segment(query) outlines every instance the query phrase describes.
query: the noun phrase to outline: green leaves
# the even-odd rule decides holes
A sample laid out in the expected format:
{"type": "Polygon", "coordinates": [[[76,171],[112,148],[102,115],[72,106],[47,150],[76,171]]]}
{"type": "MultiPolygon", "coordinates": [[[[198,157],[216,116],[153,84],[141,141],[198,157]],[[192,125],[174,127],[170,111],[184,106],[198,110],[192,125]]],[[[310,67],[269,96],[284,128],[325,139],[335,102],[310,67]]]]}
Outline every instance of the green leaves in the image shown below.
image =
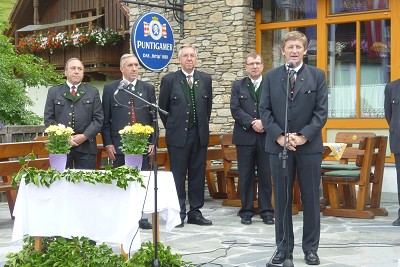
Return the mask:
{"type": "Polygon", "coordinates": [[[7,267],[29,267],[33,266],[50,267],[58,266],[67,267],[96,267],[100,266],[109,267],[120,267],[124,266],[125,259],[122,255],[114,254],[112,249],[105,244],[104,243],[98,246],[91,244],[88,238],[84,237],[79,238],[75,237],[69,240],[61,237],[57,238],[43,238],[43,247],[42,252],[39,252],[34,249],[34,237],[26,237],[24,240],[24,245],[22,250],[16,253],[9,253],[5,256],[9,259],[4,266],[7,267]]]}
{"type": "MultiPolygon", "coordinates": [[[[152,261],[154,258],[154,245],[150,242],[142,243],[141,247],[127,262],[122,255],[114,254],[112,249],[104,243],[98,246],[93,245],[87,237],[72,237],[72,239],[67,240],[61,237],[54,238],[52,237],[42,238],[42,252],[36,251],[34,247],[34,237],[24,237],[24,244],[22,250],[16,253],[8,253],[6,256],[8,259],[4,266],[7,267],[32,267],[36,266],[47,267],[53,267],[55,266],[66,267],[145,267],[152,266],[152,261]]],[[[181,254],[173,254],[169,245],[165,248],[162,243],[158,243],[158,257],[161,267],[175,267],[194,266],[187,262],[183,261],[181,254]]]]}
{"type": "Polygon", "coordinates": [[[0,104],[0,120],[5,125],[11,125],[16,124],[20,125],[39,124],[43,123],[43,119],[38,116],[34,113],[28,110],[28,107],[32,105],[32,100],[27,96],[26,87],[47,86],[58,84],[63,81],[62,76],[56,72],[54,66],[42,59],[30,54],[20,55],[14,50],[14,46],[11,41],[7,36],[0,34],[0,104]]]}
{"type": "Polygon", "coordinates": [[[121,167],[104,171],[99,170],[87,171],[76,171],[68,169],[62,173],[61,173],[54,169],[42,170],[32,167],[24,167],[17,173],[13,175],[12,184],[17,185],[23,178],[26,184],[32,183],[39,187],[42,186],[50,187],[52,183],[58,180],[64,179],[69,182],[75,183],[86,182],[93,184],[99,183],[112,184],[115,180],[116,186],[126,190],[130,182],[138,182],[144,189],[145,186],[139,170],[136,168],[121,166],[121,167]]]}
{"type": "MultiPolygon", "coordinates": [[[[124,267],[143,267],[152,266],[152,261],[155,256],[154,247],[153,243],[149,241],[142,244],[141,248],[124,264],[124,267]]],[[[158,258],[161,266],[166,267],[177,267],[190,266],[189,263],[182,260],[182,256],[179,254],[173,254],[170,247],[168,246],[165,248],[163,244],[159,242],[158,245],[158,258]]]]}

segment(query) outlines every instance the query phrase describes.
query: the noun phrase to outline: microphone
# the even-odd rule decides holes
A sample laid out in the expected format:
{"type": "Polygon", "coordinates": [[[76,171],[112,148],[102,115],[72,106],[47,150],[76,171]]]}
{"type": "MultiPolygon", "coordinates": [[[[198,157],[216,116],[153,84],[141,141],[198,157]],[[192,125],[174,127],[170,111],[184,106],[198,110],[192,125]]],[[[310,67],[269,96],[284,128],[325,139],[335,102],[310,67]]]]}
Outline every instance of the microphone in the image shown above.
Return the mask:
{"type": "Polygon", "coordinates": [[[290,69],[294,69],[295,65],[296,67],[296,62],[293,61],[295,60],[289,60],[287,63],[288,68],[290,69]]]}
{"type": "Polygon", "coordinates": [[[126,80],[122,80],[119,85],[117,89],[114,93],[114,96],[117,95],[118,92],[123,89],[127,87],[128,86],[128,82],[126,80]]]}

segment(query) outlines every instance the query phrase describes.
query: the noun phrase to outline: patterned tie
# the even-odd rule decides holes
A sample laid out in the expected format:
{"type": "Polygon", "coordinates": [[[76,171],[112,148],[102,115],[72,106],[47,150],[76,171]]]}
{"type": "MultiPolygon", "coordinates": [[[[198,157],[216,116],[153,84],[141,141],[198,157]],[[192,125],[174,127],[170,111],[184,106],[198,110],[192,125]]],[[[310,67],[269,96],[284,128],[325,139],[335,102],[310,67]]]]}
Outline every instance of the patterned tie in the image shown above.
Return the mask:
{"type": "MultiPolygon", "coordinates": [[[[134,97],[132,97],[131,100],[131,115],[130,124],[132,125],[136,123],[136,117],[134,105],[134,97]]],[[[129,84],[128,86],[128,90],[132,92],[133,84],[129,84]]]]}
{"type": "Polygon", "coordinates": [[[76,88],[74,85],[71,87],[71,91],[72,99],[75,99],[76,95],[75,87],[76,88]]]}
{"type": "Polygon", "coordinates": [[[192,87],[193,83],[192,84],[191,78],[192,76],[191,75],[187,75],[187,80],[189,87],[193,88],[192,87]]]}
{"type": "Polygon", "coordinates": [[[292,69],[290,69],[289,73],[290,89],[292,98],[293,96],[295,84],[295,75],[296,71],[292,69]]]}
{"type": "Polygon", "coordinates": [[[253,82],[254,88],[254,90],[257,91],[258,87],[258,82],[256,81],[253,82]]]}

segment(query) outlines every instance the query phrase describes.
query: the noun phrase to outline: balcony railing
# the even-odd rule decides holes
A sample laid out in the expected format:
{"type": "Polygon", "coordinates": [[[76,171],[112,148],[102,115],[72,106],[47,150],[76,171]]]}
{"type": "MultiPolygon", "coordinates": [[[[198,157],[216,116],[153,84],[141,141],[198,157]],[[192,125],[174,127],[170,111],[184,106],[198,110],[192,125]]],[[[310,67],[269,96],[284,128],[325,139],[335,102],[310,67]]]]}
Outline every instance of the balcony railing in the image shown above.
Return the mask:
{"type": "Polygon", "coordinates": [[[119,60],[123,53],[123,41],[111,46],[98,46],[94,44],[85,45],[82,47],[69,47],[62,49],[54,49],[51,54],[49,50],[42,51],[34,53],[35,55],[44,59],[57,67],[55,68],[63,68],[67,60],[74,57],[80,59],[85,66],[97,67],[100,66],[119,66],[119,60]]]}

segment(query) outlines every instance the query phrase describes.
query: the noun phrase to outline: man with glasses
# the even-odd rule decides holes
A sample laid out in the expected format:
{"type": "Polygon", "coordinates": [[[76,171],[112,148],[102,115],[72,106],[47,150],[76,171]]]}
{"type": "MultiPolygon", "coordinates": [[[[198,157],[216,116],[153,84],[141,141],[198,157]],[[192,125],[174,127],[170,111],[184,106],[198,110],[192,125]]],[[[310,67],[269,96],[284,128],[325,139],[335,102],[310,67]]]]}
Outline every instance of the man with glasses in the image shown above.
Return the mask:
{"type": "Polygon", "coordinates": [[[263,125],[260,118],[258,107],[262,89],[262,81],[263,61],[262,57],[255,52],[251,52],[246,56],[244,68],[248,75],[248,77],[235,81],[232,86],[230,105],[231,112],[235,121],[232,141],[236,146],[240,181],[241,207],[239,214],[242,224],[248,225],[252,223],[252,218],[255,214],[254,201],[255,173],[257,170],[258,182],[258,206],[261,218],[265,224],[274,224],[273,216],[274,212],[271,202],[272,191],[271,180],[271,176],[268,153],[264,151],[266,134],[266,130],[263,125]]]}
{"type": "Polygon", "coordinates": [[[195,69],[197,58],[197,53],[194,47],[189,44],[183,44],[178,51],[178,59],[182,69],[166,75],[161,80],[159,100],[159,107],[170,113],[167,115],[159,114],[166,131],[165,135],[169,158],[170,158],[170,168],[173,174],[177,191],[180,207],[180,211],[181,223],[178,227],[183,227],[186,216],[188,217],[187,223],[201,225],[212,225],[211,221],[204,218],[200,210],[204,204],[205,178],[206,161],[209,138],[209,122],[211,114],[212,102],[212,80],[210,75],[195,69]],[[186,213],[186,188],[185,190],[186,174],[188,182],[188,197],[190,208],[186,213]]]}

